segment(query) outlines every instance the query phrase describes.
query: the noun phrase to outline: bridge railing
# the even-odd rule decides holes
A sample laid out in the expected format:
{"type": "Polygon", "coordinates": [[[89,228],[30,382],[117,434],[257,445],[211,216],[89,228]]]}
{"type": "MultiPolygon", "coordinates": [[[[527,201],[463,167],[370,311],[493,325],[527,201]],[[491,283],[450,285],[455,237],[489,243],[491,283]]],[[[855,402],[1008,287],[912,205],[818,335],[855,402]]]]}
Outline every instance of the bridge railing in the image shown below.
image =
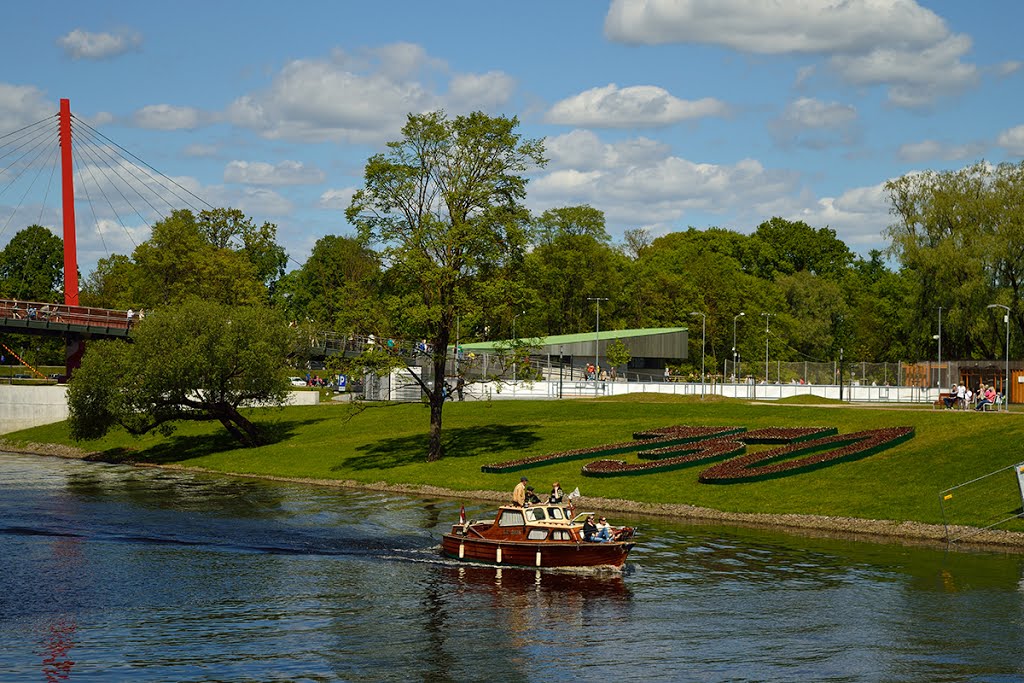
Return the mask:
{"type": "Polygon", "coordinates": [[[0,317],[31,322],[48,322],[75,325],[128,329],[133,321],[128,318],[127,311],[42,302],[11,299],[0,299],[0,317]]]}

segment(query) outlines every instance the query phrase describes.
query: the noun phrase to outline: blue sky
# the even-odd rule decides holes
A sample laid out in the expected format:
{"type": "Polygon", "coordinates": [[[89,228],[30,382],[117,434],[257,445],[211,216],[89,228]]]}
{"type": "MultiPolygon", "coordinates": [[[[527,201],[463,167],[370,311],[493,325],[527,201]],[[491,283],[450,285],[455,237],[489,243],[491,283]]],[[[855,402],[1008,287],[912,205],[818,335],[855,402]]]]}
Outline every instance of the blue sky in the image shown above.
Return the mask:
{"type": "MultiPolygon", "coordinates": [[[[1024,23],[1024,3],[1008,0],[982,2],[886,0],[522,0],[516,3],[335,2],[5,3],[5,39],[0,46],[0,136],[56,113],[59,98],[69,98],[74,115],[214,206],[238,206],[258,222],[272,221],[295,264],[304,261],[316,240],[326,234],[351,234],[343,213],[368,157],[398,135],[407,113],[443,109],[453,115],[476,110],[519,117],[523,136],[546,139],[548,166],[531,174],[528,203],[533,211],[586,203],[603,211],[615,241],[629,228],[645,227],[655,236],[682,229],[718,226],[746,233],[774,215],[832,229],[859,254],[886,245],[882,232],[890,220],[883,183],[910,171],[959,168],[981,160],[1019,162],[1024,155],[1023,50],[1017,34],[1024,23]]],[[[85,207],[86,169],[79,169],[78,238],[81,268],[87,275],[97,258],[130,251],[147,237],[152,215],[117,206],[85,207]]],[[[59,204],[13,187],[13,170],[0,163],[0,217],[0,245],[37,218],[59,230],[59,204]]]]}

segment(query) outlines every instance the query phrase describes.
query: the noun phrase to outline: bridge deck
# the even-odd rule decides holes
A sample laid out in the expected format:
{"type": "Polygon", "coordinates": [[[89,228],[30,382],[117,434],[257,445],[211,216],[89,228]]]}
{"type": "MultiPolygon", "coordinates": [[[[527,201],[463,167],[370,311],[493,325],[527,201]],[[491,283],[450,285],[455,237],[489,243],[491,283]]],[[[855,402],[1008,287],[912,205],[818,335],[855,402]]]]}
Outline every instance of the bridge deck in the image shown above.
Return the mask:
{"type": "Polygon", "coordinates": [[[69,334],[93,337],[109,337],[124,338],[128,336],[130,325],[126,311],[40,302],[29,302],[16,300],[0,299],[0,332],[60,336],[69,334]]]}

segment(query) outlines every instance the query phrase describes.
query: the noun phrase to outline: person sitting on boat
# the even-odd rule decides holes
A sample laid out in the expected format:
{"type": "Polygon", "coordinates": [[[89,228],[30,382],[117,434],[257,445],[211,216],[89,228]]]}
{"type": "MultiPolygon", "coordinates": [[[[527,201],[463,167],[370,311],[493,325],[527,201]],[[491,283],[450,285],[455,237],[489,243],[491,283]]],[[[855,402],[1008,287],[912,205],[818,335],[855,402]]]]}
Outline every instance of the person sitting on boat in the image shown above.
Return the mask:
{"type": "Polygon", "coordinates": [[[533,486],[527,486],[525,494],[525,505],[540,504],[540,498],[536,494],[533,486]]]}
{"type": "Polygon", "coordinates": [[[599,540],[596,537],[598,532],[596,524],[595,525],[593,515],[589,515],[586,519],[583,525],[582,532],[584,540],[590,542],[595,542],[599,540]]]}
{"type": "Polygon", "coordinates": [[[608,542],[613,540],[613,532],[611,527],[606,518],[602,516],[596,526],[597,532],[595,540],[602,542],[608,542]]]}
{"type": "Polygon", "coordinates": [[[520,507],[524,507],[526,500],[526,488],[528,480],[526,476],[522,476],[519,483],[515,487],[512,494],[513,503],[520,507]]]}
{"type": "Polygon", "coordinates": [[[550,492],[549,497],[548,504],[561,504],[563,499],[563,492],[560,487],[560,483],[556,481],[553,483],[551,493],[550,492]]]}

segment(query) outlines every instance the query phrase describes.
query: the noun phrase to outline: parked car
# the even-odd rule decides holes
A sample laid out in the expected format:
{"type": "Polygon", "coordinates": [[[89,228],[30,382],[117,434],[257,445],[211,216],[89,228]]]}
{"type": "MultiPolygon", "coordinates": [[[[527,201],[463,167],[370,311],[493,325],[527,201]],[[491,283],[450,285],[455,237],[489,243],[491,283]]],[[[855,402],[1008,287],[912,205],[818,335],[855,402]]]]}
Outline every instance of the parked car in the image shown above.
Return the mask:
{"type": "Polygon", "coordinates": [[[301,377],[293,376],[289,378],[289,382],[291,386],[298,387],[307,387],[307,381],[301,377]]]}

